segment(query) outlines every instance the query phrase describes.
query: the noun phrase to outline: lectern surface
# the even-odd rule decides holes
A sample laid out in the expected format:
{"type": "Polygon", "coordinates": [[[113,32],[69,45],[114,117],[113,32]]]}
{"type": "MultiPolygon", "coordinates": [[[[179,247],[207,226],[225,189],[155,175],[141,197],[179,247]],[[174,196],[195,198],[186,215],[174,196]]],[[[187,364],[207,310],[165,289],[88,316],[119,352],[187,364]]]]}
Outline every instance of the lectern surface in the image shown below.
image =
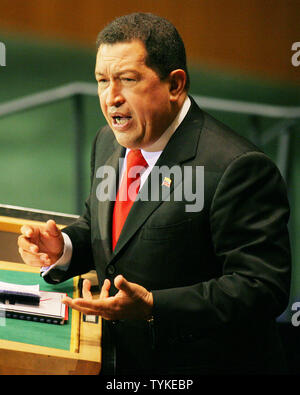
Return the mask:
{"type": "MultiPolygon", "coordinates": [[[[69,318],[67,323],[61,325],[33,322],[10,318],[4,318],[0,311],[0,374],[68,374],[98,374],[101,368],[101,320],[87,321],[82,314],[75,310],[69,309],[69,318]]],[[[33,267],[20,263],[17,251],[17,239],[20,233],[21,226],[25,224],[37,224],[42,222],[28,219],[31,213],[28,211],[26,218],[0,216],[0,281],[29,285],[39,284],[42,291],[62,292],[74,297],[79,297],[79,291],[78,286],[79,276],[57,285],[48,284],[40,277],[39,268],[33,267]]],[[[97,277],[95,272],[90,272],[80,277],[88,278],[97,285],[97,277]]],[[[40,220],[45,221],[52,217],[45,214],[40,220]]],[[[59,225],[61,229],[65,225],[59,225]]],[[[100,297],[96,293],[94,297],[100,297]]]]}

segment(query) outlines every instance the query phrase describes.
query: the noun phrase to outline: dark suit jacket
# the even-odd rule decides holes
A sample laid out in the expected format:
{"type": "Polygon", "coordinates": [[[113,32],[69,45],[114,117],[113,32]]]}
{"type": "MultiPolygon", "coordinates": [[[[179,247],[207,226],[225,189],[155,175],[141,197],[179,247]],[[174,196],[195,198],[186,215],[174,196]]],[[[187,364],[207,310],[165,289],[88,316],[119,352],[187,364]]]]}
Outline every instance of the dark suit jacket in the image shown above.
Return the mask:
{"type": "MultiPolygon", "coordinates": [[[[135,201],[113,253],[111,247],[111,233],[113,201],[99,202],[96,196],[101,181],[98,169],[105,165],[118,169],[118,161],[125,153],[125,149],[118,144],[109,128],[105,127],[98,133],[94,141],[91,164],[91,192],[84,212],[78,221],[64,230],[73,241],[73,257],[68,271],[61,274],[61,281],[95,268],[101,285],[106,277],[113,280],[116,275],[123,274],[127,280],[140,284],[153,292],[154,302],[154,325],[141,321],[103,322],[103,371],[117,365],[117,372],[168,373],[245,373],[280,372],[283,367],[283,356],[275,325],[275,318],[283,312],[288,303],[290,280],[290,249],[287,227],[289,207],[284,183],[277,168],[269,158],[249,142],[201,110],[192,99],[192,105],[184,120],[171,138],[157,162],[156,166],[193,166],[204,166],[204,206],[200,212],[187,212],[186,207],[190,202],[173,200],[174,188],[181,186],[173,175],[171,186],[150,186],[161,191],[160,201],[135,201]]],[[[195,173],[190,177],[195,191],[197,178],[195,173]]],[[[48,274],[46,281],[53,282],[48,274]]],[[[113,286],[112,295],[117,291],[113,286]]]]}

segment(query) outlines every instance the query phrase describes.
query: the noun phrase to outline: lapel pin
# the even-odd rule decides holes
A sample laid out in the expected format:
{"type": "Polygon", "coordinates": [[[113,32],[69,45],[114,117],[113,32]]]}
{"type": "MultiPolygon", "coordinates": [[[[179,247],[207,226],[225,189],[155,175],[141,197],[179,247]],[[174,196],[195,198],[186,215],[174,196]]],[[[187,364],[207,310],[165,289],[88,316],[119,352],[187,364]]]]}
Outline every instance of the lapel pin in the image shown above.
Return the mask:
{"type": "Polygon", "coordinates": [[[172,180],[170,178],[166,177],[165,177],[163,181],[162,186],[166,186],[166,187],[170,188],[170,186],[172,182],[172,180]]]}

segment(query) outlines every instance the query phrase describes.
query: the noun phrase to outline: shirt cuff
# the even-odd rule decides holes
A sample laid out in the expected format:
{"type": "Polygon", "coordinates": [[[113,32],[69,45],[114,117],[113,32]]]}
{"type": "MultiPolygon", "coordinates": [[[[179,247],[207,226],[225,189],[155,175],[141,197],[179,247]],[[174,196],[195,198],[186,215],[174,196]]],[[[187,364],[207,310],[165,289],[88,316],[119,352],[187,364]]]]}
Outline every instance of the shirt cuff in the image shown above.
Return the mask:
{"type": "Polygon", "coordinates": [[[64,271],[67,271],[69,267],[72,256],[72,250],[73,252],[72,243],[70,237],[65,233],[61,232],[64,240],[64,250],[62,256],[53,264],[49,266],[47,266],[41,267],[40,273],[43,278],[46,274],[47,274],[54,268],[64,271]]]}

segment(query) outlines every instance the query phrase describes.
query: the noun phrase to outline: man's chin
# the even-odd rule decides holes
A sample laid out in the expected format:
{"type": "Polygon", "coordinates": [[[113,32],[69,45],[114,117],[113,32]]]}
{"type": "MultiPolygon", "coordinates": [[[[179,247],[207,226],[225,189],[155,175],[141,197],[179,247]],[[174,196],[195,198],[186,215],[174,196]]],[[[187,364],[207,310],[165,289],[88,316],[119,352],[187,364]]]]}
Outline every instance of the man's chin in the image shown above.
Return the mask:
{"type": "Polygon", "coordinates": [[[116,139],[119,144],[124,147],[130,149],[138,149],[142,148],[142,144],[141,140],[132,136],[129,136],[129,132],[128,134],[124,132],[120,133],[120,132],[113,131],[116,139]]]}

